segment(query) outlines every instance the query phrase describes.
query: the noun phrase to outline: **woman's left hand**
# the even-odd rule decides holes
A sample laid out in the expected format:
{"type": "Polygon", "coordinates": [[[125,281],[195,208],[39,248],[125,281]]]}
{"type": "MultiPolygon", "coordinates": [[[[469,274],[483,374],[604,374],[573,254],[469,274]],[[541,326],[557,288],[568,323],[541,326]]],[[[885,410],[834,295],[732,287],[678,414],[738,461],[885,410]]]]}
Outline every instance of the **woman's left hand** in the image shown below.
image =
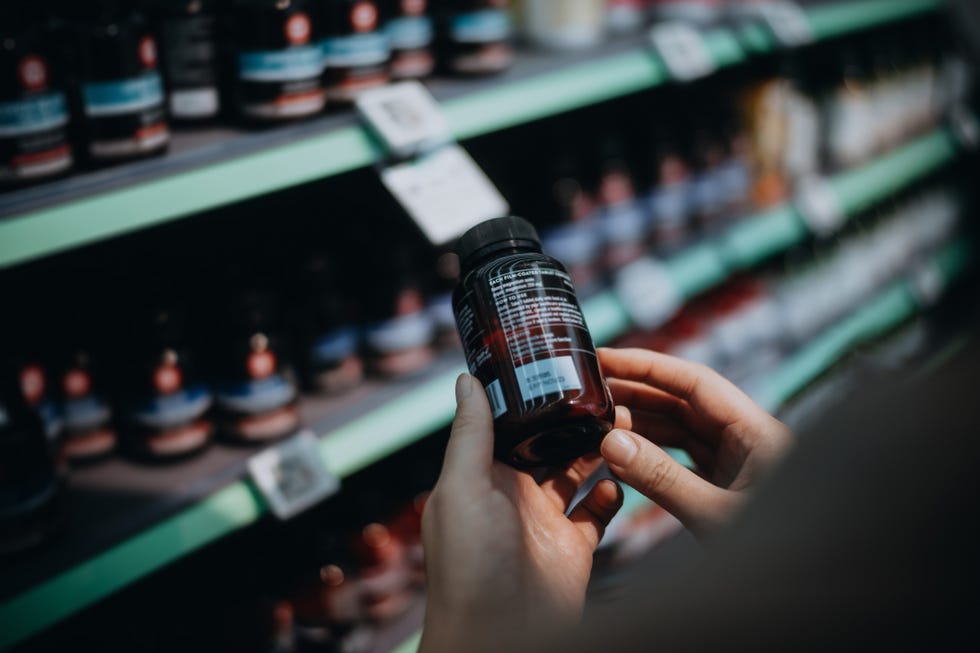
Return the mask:
{"type": "Polygon", "coordinates": [[[505,641],[524,641],[533,631],[537,636],[580,619],[595,552],[605,528],[622,504],[622,491],[614,481],[602,480],[569,512],[570,505],[580,486],[602,462],[597,453],[550,474],[540,483],[529,474],[493,460],[493,417],[480,381],[463,374],[456,383],[457,410],[440,478],[428,500],[422,520],[427,572],[427,610],[420,652],[500,650],[505,641]]]}

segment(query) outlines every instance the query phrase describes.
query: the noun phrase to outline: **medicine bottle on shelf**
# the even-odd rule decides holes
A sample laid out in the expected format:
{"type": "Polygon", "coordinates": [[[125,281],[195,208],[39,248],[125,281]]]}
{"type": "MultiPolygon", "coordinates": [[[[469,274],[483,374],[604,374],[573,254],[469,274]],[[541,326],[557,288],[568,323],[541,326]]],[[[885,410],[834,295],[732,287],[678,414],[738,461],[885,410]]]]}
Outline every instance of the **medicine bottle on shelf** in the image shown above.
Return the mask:
{"type": "Polygon", "coordinates": [[[361,91],[387,83],[389,79],[388,63],[391,55],[388,40],[382,29],[380,10],[375,0],[318,0],[324,39],[320,43],[325,87],[329,101],[343,103],[353,102],[361,91]]]}
{"type": "Polygon", "coordinates": [[[68,107],[60,63],[52,54],[50,45],[51,31],[43,26],[36,10],[30,10],[27,2],[8,2],[0,3],[0,186],[18,185],[58,175],[70,169],[74,161],[68,141],[67,127],[69,120],[68,107]]]}
{"type": "Polygon", "coordinates": [[[434,29],[432,19],[428,12],[428,0],[387,0],[385,30],[392,52],[390,67],[391,76],[395,79],[408,79],[429,77],[435,66],[435,59],[432,47],[434,36],[434,29]]]}
{"type": "Polygon", "coordinates": [[[461,261],[461,281],[454,296],[454,309],[470,372],[480,380],[486,390],[495,420],[495,457],[517,467],[562,465],[595,449],[614,423],[614,403],[603,379],[597,356],[570,278],[562,263],[541,253],[541,243],[533,226],[523,218],[505,217],[481,223],[462,235],[456,247],[461,261]]]}
{"type": "Polygon", "coordinates": [[[511,42],[513,30],[506,0],[440,0],[435,11],[437,42],[437,54],[440,66],[449,72],[462,75],[479,75],[499,73],[510,68],[514,58],[511,42]]]}
{"type": "Polygon", "coordinates": [[[79,152],[94,162],[107,163],[162,153],[169,146],[170,138],[163,84],[158,63],[158,45],[148,20],[142,12],[123,3],[110,0],[101,0],[90,3],[71,3],[65,17],[73,33],[71,58],[75,66],[78,85],[74,100],[77,113],[77,129],[81,144],[79,152]]]}
{"type": "Polygon", "coordinates": [[[317,41],[319,28],[312,10],[312,3],[307,0],[291,0],[287,3],[276,0],[234,0],[228,20],[233,44],[232,66],[235,79],[235,100],[239,114],[247,120],[257,122],[272,122],[296,119],[316,114],[324,108],[327,98],[322,81],[323,65],[321,47],[317,41]]]}
{"type": "Polygon", "coordinates": [[[156,29],[161,41],[162,66],[168,93],[168,105],[171,118],[176,121],[198,122],[213,119],[218,115],[220,108],[218,73],[217,8],[215,0],[154,0],[151,6],[156,29]]]}

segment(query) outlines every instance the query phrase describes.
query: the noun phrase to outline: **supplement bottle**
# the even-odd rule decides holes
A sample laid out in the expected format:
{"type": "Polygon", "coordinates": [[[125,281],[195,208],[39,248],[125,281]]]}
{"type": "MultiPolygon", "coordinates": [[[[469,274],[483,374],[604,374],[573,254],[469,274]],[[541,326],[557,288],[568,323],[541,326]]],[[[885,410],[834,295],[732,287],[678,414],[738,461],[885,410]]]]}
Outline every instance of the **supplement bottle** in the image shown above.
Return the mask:
{"type": "Polygon", "coordinates": [[[112,410],[101,385],[101,369],[97,366],[98,358],[89,347],[78,346],[69,350],[59,371],[59,380],[61,385],[62,413],[65,430],[65,453],[72,462],[89,461],[108,455],[117,447],[117,434],[112,422],[112,410]]]}
{"type": "Polygon", "coordinates": [[[218,380],[215,390],[216,405],[221,412],[222,431],[230,439],[241,442],[261,442],[282,437],[295,432],[299,425],[298,390],[287,364],[275,317],[276,307],[272,295],[264,290],[248,289],[232,300],[223,312],[223,319],[217,320],[221,327],[213,339],[216,351],[215,376],[218,380]]]}
{"type": "Polygon", "coordinates": [[[321,12],[324,37],[321,42],[324,82],[329,100],[344,103],[353,102],[361,91],[384,84],[389,80],[388,65],[390,54],[387,38],[382,30],[380,12],[375,0],[318,0],[321,12]]]}
{"type": "Polygon", "coordinates": [[[520,468],[563,464],[596,449],[614,422],[614,403],[604,381],[594,347],[568,273],[558,261],[541,253],[541,245],[534,227],[522,218],[506,217],[484,222],[465,233],[456,244],[461,263],[462,278],[454,296],[454,309],[470,372],[480,380],[487,392],[495,422],[495,457],[520,468]]]}
{"type": "Polygon", "coordinates": [[[74,43],[76,50],[73,54],[77,65],[78,89],[75,100],[79,121],[80,152],[96,162],[110,162],[164,152],[170,141],[162,79],[158,67],[158,48],[149,23],[142,12],[129,8],[127,3],[101,0],[93,3],[74,3],[67,17],[75,34],[74,43]]]}
{"type": "Polygon", "coordinates": [[[391,76],[395,79],[414,79],[427,77],[432,73],[435,65],[435,59],[432,49],[434,30],[431,16],[427,12],[429,0],[387,0],[385,32],[388,38],[392,54],[390,65],[391,76]]]}
{"type": "Polygon", "coordinates": [[[66,129],[69,121],[68,106],[59,64],[48,48],[51,31],[42,28],[39,12],[29,10],[26,2],[7,2],[0,4],[0,186],[16,185],[57,175],[71,168],[73,160],[66,129]]]}
{"type": "MultiPolygon", "coordinates": [[[[198,377],[195,361],[187,346],[185,319],[181,310],[160,305],[138,315],[137,333],[133,346],[117,351],[121,359],[116,376],[119,384],[127,448],[138,457],[163,460],[186,456],[203,448],[211,441],[214,428],[206,414],[213,402],[211,391],[198,377]]],[[[120,334],[120,342],[129,342],[134,337],[120,334]]]]}
{"type": "Polygon", "coordinates": [[[440,66],[449,72],[464,75],[475,75],[499,73],[509,68],[513,62],[514,55],[511,43],[512,29],[507,0],[440,0],[435,11],[437,42],[437,52],[440,66]]]}
{"type": "Polygon", "coordinates": [[[281,121],[313,115],[324,109],[326,98],[321,77],[323,66],[321,49],[318,41],[319,31],[311,10],[311,2],[304,0],[234,0],[229,28],[234,45],[232,74],[235,79],[236,105],[241,116],[252,121],[281,121]]]}
{"type": "Polygon", "coordinates": [[[220,110],[218,71],[217,22],[215,0],[154,0],[153,15],[160,40],[165,82],[167,87],[170,116],[175,121],[205,121],[216,117],[220,110]]]}
{"type": "MultiPolygon", "coordinates": [[[[64,477],[59,473],[54,453],[46,436],[44,423],[36,410],[29,405],[21,391],[16,370],[7,362],[0,361],[0,554],[14,553],[40,544],[54,534],[60,525],[64,491],[64,477]]],[[[11,343],[0,343],[4,348],[11,343]]]]}

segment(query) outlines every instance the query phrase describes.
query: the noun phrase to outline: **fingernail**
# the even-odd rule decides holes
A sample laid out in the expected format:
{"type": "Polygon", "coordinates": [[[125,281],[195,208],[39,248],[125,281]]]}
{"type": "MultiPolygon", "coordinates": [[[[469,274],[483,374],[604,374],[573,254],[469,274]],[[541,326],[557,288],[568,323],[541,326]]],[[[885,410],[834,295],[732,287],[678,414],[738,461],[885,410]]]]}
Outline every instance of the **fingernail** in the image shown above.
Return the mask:
{"type": "Polygon", "coordinates": [[[621,467],[627,467],[638,452],[638,447],[635,441],[626,433],[620,430],[612,430],[605,438],[602,442],[600,450],[602,455],[608,463],[621,467]]]}
{"type": "Polygon", "coordinates": [[[464,373],[459,376],[457,380],[455,390],[457,401],[464,399],[469,397],[472,391],[472,380],[469,375],[464,373]]]}

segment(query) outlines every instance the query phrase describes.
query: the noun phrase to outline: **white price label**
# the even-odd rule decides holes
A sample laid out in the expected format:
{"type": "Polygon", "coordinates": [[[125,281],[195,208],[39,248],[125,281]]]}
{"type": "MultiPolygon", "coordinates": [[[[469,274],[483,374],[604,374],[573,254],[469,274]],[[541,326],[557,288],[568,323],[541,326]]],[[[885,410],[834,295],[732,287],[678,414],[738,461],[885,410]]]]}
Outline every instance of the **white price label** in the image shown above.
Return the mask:
{"type": "Polygon", "coordinates": [[[469,228],[488,219],[504,216],[509,212],[509,205],[489,179],[466,152],[459,145],[449,145],[413,161],[392,166],[381,171],[382,181],[433,244],[442,245],[459,236],[469,228]]]}
{"type": "Polygon", "coordinates": [[[960,102],[952,107],[949,112],[949,120],[952,129],[961,146],[969,150],[975,150],[980,144],[980,124],[971,109],[960,102]]]}
{"type": "Polygon", "coordinates": [[[378,136],[391,153],[399,157],[408,157],[445,144],[452,140],[449,123],[434,97],[420,82],[410,81],[366,90],[358,95],[356,106],[362,118],[378,136]]]}
{"type": "Polygon", "coordinates": [[[818,177],[811,177],[800,181],[795,201],[796,206],[813,233],[820,236],[826,236],[837,232],[843,225],[847,217],[836,192],[831,184],[825,179],[818,177]]]}
{"type": "Polygon", "coordinates": [[[784,1],[763,3],[759,8],[763,19],[771,30],[776,38],[784,47],[795,47],[804,45],[814,41],[814,34],[806,12],[798,5],[792,2],[784,1]]]}
{"type": "Polygon", "coordinates": [[[653,258],[644,258],[627,265],[616,274],[615,290],[634,323],[642,328],[650,329],[661,325],[674,316],[683,303],[683,298],[664,265],[653,258]]]}
{"type": "Polygon", "coordinates": [[[666,22],[653,27],[650,32],[650,39],[655,49],[663,60],[671,75],[676,79],[683,81],[691,81],[708,75],[715,71],[715,64],[702,34],[692,26],[681,22],[666,22]]]}
{"type": "Polygon", "coordinates": [[[317,449],[315,436],[310,431],[304,431],[296,436],[263,451],[250,458],[247,465],[250,474],[275,515],[282,520],[286,520],[302,512],[337,492],[340,486],[338,479],[327,470],[317,449]]]}

